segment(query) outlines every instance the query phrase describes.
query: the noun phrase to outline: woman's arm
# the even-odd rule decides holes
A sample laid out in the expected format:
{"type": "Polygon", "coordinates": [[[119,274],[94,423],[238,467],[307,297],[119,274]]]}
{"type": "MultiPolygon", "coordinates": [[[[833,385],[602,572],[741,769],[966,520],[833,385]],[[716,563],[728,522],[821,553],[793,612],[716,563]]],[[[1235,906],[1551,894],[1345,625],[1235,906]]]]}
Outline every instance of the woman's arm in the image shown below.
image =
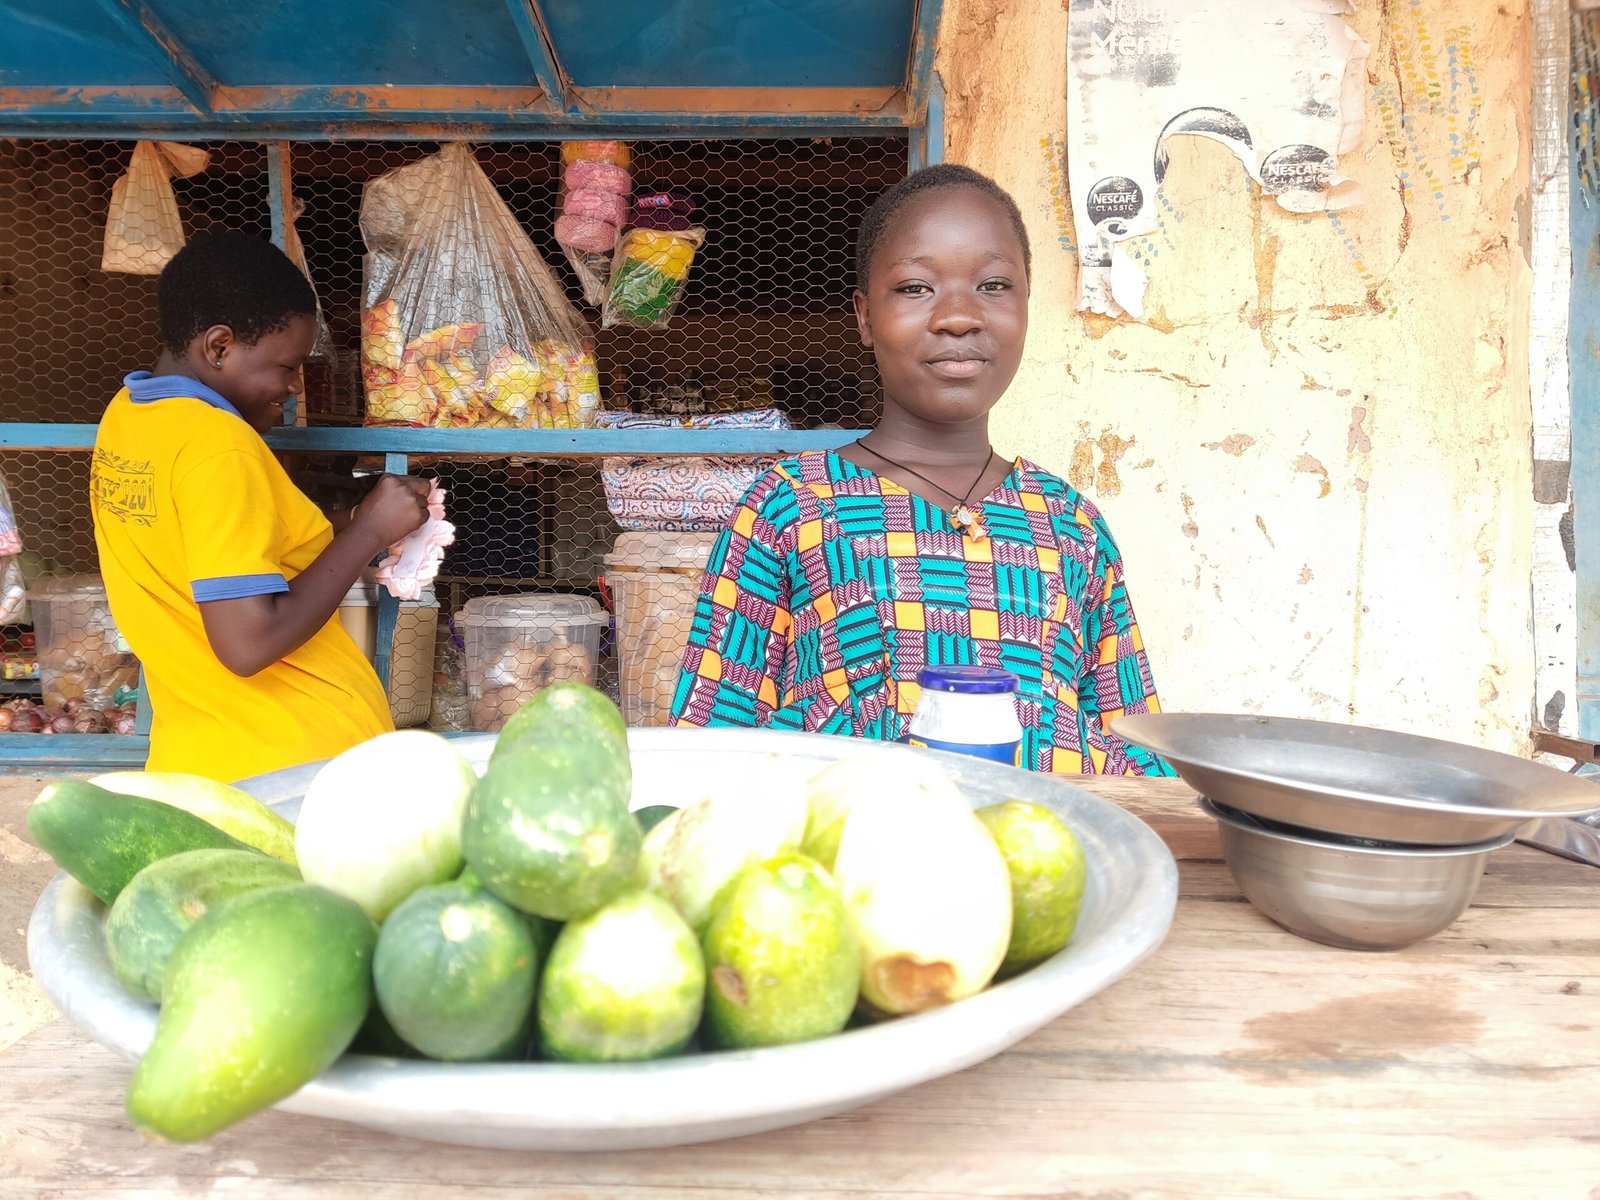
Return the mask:
{"type": "Polygon", "coordinates": [[[1085,608],[1084,644],[1091,659],[1079,682],[1079,709],[1083,727],[1086,764],[1103,758],[1099,773],[1171,776],[1175,772],[1160,757],[1124,741],[1109,728],[1121,715],[1160,711],[1160,704],[1138,624],[1126,589],[1123,559],[1103,522],[1098,522],[1100,535],[1089,604],[1085,608]]]}
{"type": "Polygon", "coordinates": [[[202,602],[199,606],[208,641],[220,661],[235,674],[247,678],[298,649],[328,622],[350,588],[374,557],[421,525],[427,518],[428,481],[408,476],[386,475],[359,506],[354,522],[347,519],[326,548],[306,569],[289,581],[287,591],[202,602]]]}

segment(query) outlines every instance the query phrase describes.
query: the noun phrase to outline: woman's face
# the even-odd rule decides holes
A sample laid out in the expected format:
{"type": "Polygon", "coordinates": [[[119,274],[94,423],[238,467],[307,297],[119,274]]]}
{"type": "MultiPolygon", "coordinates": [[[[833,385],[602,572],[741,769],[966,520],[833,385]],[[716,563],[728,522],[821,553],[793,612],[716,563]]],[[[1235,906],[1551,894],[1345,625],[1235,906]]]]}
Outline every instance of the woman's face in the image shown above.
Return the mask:
{"type": "Polygon", "coordinates": [[[303,366],[315,346],[316,328],[314,317],[296,314],[280,329],[264,335],[254,344],[238,340],[227,327],[215,327],[203,337],[212,361],[202,364],[205,372],[199,377],[231,403],[254,429],[263,434],[280,424],[289,394],[303,394],[303,366]],[[222,367],[214,366],[217,356],[221,359],[222,367]]]}
{"type": "Polygon", "coordinates": [[[894,215],[872,253],[867,291],[856,291],[854,300],[862,342],[875,353],[887,404],[894,404],[912,416],[934,424],[958,423],[985,415],[999,401],[1018,369],[1026,335],[1028,286],[1021,243],[1002,205],[975,188],[954,185],[915,197],[894,215]]]}

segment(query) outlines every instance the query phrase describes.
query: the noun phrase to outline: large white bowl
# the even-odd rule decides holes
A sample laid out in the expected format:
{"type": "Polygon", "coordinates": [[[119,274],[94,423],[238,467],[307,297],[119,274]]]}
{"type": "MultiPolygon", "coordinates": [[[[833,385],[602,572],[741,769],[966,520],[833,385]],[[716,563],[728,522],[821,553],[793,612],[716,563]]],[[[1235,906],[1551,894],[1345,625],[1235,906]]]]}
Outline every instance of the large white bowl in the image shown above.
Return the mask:
{"type": "MultiPolygon", "coordinates": [[[[690,800],[710,780],[739,780],[777,754],[805,774],[839,758],[932,755],[954,776],[975,807],[1012,798],[1034,800],[1060,813],[1083,844],[1089,871],[1083,910],[1072,944],[1029,972],[949,1007],[790,1046],[698,1054],[640,1064],[499,1063],[461,1064],[348,1055],[277,1107],[425,1139],[479,1146],[569,1150],[608,1150],[692,1143],[770,1130],[837,1113],[980,1062],[1007,1048],[1122,976],[1160,944],[1169,928],[1177,897],[1177,870],[1169,851],[1150,828],[1112,803],[1051,777],[949,754],[844,738],[764,731],[651,729],[629,731],[635,774],[633,806],[690,800]]],[[[158,1009],[123,992],[110,970],[103,935],[104,907],[64,873],[45,887],[29,923],[28,950],[33,973],[57,1007],[91,1038],[133,1060],[151,1043],[158,1009]]],[[[315,764],[246,780],[247,789],[293,818],[315,764]]],[[[455,742],[480,770],[492,747],[493,737],[481,734],[455,742]]],[[[916,830],[907,830],[905,853],[916,853],[916,830]]]]}

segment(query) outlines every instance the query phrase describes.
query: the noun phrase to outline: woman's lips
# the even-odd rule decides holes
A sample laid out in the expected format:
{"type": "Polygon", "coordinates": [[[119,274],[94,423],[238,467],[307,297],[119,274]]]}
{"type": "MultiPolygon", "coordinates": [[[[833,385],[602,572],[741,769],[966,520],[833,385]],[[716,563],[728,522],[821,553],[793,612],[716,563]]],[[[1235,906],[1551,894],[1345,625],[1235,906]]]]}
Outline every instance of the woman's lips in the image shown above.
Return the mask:
{"type": "Polygon", "coordinates": [[[926,365],[934,373],[943,378],[954,380],[963,380],[972,378],[982,371],[986,364],[985,360],[977,358],[967,359],[942,359],[930,360],[926,365]]]}

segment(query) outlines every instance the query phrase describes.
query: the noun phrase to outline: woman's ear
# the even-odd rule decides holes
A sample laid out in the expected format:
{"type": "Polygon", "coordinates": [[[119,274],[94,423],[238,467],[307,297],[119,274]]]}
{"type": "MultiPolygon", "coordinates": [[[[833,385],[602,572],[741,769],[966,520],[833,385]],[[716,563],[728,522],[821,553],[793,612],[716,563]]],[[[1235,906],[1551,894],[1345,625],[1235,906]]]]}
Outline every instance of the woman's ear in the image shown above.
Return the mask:
{"type": "Polygon", "coordinates": [[[856,289],[853,293],[853,303],[862,345],[870,350],[873,346],[873,342],[867,295],[862,290],[856,289]]]}

